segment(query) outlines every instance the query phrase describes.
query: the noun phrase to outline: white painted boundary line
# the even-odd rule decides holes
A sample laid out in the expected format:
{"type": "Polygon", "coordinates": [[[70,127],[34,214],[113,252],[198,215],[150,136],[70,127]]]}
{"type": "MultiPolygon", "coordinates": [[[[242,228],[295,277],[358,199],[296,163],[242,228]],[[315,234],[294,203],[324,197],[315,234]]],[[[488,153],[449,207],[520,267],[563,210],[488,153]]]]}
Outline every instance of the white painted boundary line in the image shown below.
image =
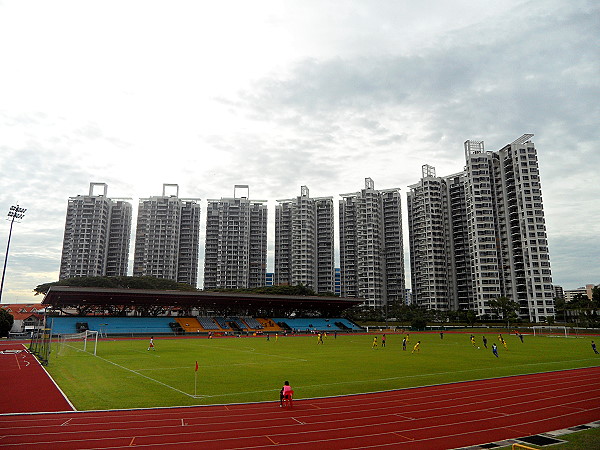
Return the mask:
{"type": "MultiPolygon", "coordinates": [[[[306,402],[311,400],[330,399],[337,401],[344,399],[351,401],[356,397],[382,393],[390,393],[406,391],[412,391],[417,389],[444,386],[461,385],[466,383],[488,381],[500,381],[520,377],[547,374],[563,374],[572,371],[576,371],[590,369],[598,369],[598,366],[590,366],[566,369],[562,369],[555,371],[538,372],[497,377],[452,382],[421,386],[406,387],[379,391],[374,391],[324,397],[309,397],[296,400],[306,402]]],[[[202,405],[186,405],[159,407],[122,408],[118,409],[74,411],[81,414],[92,413],[99,413],[129,411],[156,411],[156,414],[163,416],[171,411],[184,410],[195,408],[211,408],[221,406],[248,405],[256,405],[257,407],[264,404],[272,404],[276,402],[273,400],[269,401],[250,402],[240,403],[221,403],[202,405]]],[[[69,412],[41,412],[19,413],[6,413],[0,414],[0,417],[17,415],[34,416],[44,414],[64,414],[69,412]]],[[[569,380],[574,380],[570,374],[569,380]]],[[[576,361],[587,361],[587,359],[576,361]]]]}
{"type": "Polygon", "coordinates": [[[100,356],[96,355],[95,357],[100,359],[108,363],[116,366],[124,370],[135,374],[141,377],[156,383],[172,390],[189,397],[194,397],[194,395],[187,393],[160,381],[154,379],[138,372],[132,369],[130,369],[100,356]]]}

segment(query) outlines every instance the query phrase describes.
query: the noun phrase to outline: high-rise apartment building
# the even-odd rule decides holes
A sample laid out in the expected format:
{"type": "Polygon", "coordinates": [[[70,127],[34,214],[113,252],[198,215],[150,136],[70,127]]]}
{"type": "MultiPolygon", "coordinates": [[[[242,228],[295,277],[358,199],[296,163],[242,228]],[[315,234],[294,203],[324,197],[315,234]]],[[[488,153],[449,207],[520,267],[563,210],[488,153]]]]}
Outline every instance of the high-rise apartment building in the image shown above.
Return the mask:
{"type": "Polygon", "coordinates": [[[179,186],[175,184],[163,184],[162,196],[156,196],[139,199],[133,272],[133,276],[149,276],[167,279],[196,286],[198,273],[200,217],[200,206],[197,198],[179,198],[179,186]],[[175,189],[175,194],[166,195],[166,189],[175,189]]]}
{"type": "Polygon", "coordinates": [[[333,197],[309,198],[309,187],[301,186],[301,195],[294,199],[282,200],[277,200],[275,223],[275,285],[303,285],[310,288],[319,293],[334,292],[334,220],[333,197]]]}
{"type": "Polygon", "coordinates": [[[519,316],[536,322],[554,315],[553,290],[536,148],[530,139],[534,135],[526,134],[496,152],[484,150],[483,141],[465,141],[466,166],[464,172],[446,177],[436,177],[433,168],[424,165],[421,182],[411,186],[408,201],[413,299],[417,304],[436,309],[474,309],[479,316],[495,314],[488,302],[503,295],[520,304],[519,316]]]}
{"type": "Polygon", "coordinates": [[[402,235],[401,198],[399,189],[375,190],[373,179],[365,178],[365,188],[359,192],[348,194],[341,194],[342,199],[339,203],[340,247],[340,260],[342,280],[341,292],[343,297],[365,298],[365,304],[371,307],[379,307],[404,301],[405,286],[404,271],[404,261],[402,235]]]}
{"type": "Polygon", "coordinates": [[[99,276],[126,276],[128,268],[128,259],[131,229],[132,205],[124,199],[111,199],[107,197],[107,183],[90,183],[89,195],[80,195],[69,198],[66,219],[59,278],[64,279],[74,277],[99,276]],[[102,188],[102,194],[95,194],[94,190],[98,187],[102,188]]]}
{"type": "Polygon", "coordinates": [[[473,302],[472,295],[471,268],[466,217],[466,201],[465,197],[466,177],[463,172],[445,177],[436,177],[435,168],[425,164],[422,168],[422,177],[419,183],[409,186],[410,191],[407,193],[412,295],[419,305],[429,309],[452,310],[468,309],[473,302]]]}
{"type": "Polygon", "coordinates": [[[266,281],[267,237],[267,222],[268,212],[266,200],[249,200],[249,189],[247,185],[235,185],[234,190],[234,197],[217,200],[208,200],[206,226],[206,236],[204,266],[204,289],[227,288],[251,288],[264,286],[266,281]],[[238,190],[245,191],[245,196],[237,196],[238,190]]]}

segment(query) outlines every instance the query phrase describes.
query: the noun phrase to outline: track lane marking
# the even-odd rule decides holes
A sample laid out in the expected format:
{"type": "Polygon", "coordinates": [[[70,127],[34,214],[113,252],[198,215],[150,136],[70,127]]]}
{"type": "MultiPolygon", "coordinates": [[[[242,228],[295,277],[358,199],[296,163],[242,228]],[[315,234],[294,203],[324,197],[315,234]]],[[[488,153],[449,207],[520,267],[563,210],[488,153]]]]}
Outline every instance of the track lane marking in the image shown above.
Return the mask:
{"type": "Polygon", "coordinates": [[[403,435],[397,432],[393,432],[393,434],[394,434],[408,440],[413,441],[416,439],[412,438],[411,438],[403,435]]]}
{"type": "MultiPolygon", "coordinates": [[[[525,404],[530,404],[531,400],[526,400],[522,402],[515,403],[511,401],[511,398],[520,397],[520,395],[516,395],[501,400],[508,400],[505,404],[497,406],[493,408],[485,407],[478,409],[474,409],[472,403],[463,403],[458,405],[454,404],[450,404],[449,406],[441,406],[437,408],[428,408],[425,410],[429,411],[440,410],[440,416],[429,416],[429,418],[435,418],[448,415],[448,413],[443,413],[442,410],[453,408],[463,408],[468,407],[471,412],[489,412],[491,411],[495,414],[505,414],[493,410],[495,409],[510,406],[525,404]]],[[[244,423],[248,422],[247,418],[248,416],[244,416],[247,420],[219,422],[221,424],[230,426],[239,423],[244,423]]],[[[341,419],[339,420],[322,420],[318,422],[311,422],[311,424],[319,424],[340,422],[346,419],[341,419]]],[[[597,393],[595,386],[592,382],[594,388],[588,391],[578,391],[576,395],[580,395],[597,393]]],[[[137,423],[135,422],[147,423],[148,419],[144,420],[138,419],[126,422],[121,419],[117,422],[112,423],[137,423]]],[[[327,412],[317,416],[322,418],[325,416],[339,416],[339,412],[327,412]]],[[[544,400],[556,400],[570,395],[566,394],[564,395],[541,399],[544,400]]],[[[577,404],[582,400],[577,400],[572,402],[563,403],[560,405],[566,407],[572,404],[577,404]]],[[[154,422],[167,421],[173,419],[165,418],[161,420],[154,419],[154,422]]],[[[464,410],[459,412],[450,414],[454,415],[465,414],[464,410]]],[[[484,402],[497,401],[499,400],[494,397],[484,402]]],[[[384,417],[387,415],[384,414],[370,416],[373,417],[384,417]]],[[[263,412],[256,420],[260,420],[260,418],[266,416],[263,412]]],[[[216,424],[211,423],[209,424],[199,424],[201,425],[212,426],[216,424]]],[[[556,405],[551,405],[543,409],[556,407],[556,405]]],[[[588,396],[587,400],[593,401],[596,397],[589,398],[588,396]]],[[[316,416],[311,412],[310,417],[314,419],[316,416]]],[[[95,425],[93,423],[86,423],[85,426],[95,425]]],[[[31,434],[37,435],[41,432],[37,431],[31,434]]],[[[52,424],[44,427],[49,428],[53,428],[52,424]]],[[[133,428],[122,428],[122,430],[130,430],[133,428]]],[[[106,420],[98,423],[107,424],[106,420]]],[[[362,409],[363,413],[370,411],[368,410],[362,409]]],[[[423,419],[411,418],[411,420],[421,420],[423,419]]],[[[98,430],[91,430],[83,432],[93,432],[98,430]]],[[[215,418],[224,417],[229,417],[227,416],[218,416],[215,418]]],[[[588,411],[589,409],[580,409],[583,411],[588,411]]],[[[72,433],[75,433],[79,431],[73,430],[72,433]]],[[[381,410],[381,406],[375,409],[381,410]]],[[[185,412],[189,415],[190,411],[185,412]]],[[[35,426],[36,430],[40,428],[35,426]]],[[[135,428],[139,430],[144,428],[135,428]]],[[[31,429],[31,425],[27,428],[31,429]]],[[[154,423],[152,427],[156,426],[154,423]]],[[[309,406],[315,406],[314,404],[309,406]]],[[[203,417],[197,417],[200,419],[203,417]]],[[[398,415],[399,417],[403,416],[398,415]]]]}
{"type": "MultiPolygon", "coordinates": [[[[587,409],[583,411],[589,411],[594,409],[587,409]]],[[[571,414],[575,414],[578,412],[575,412],[571,414]]],[[[536,422],[538,422],[542,421],[540,420],[538,421],[536,422]]],[[[573,403],[572,401],[571,403],[573,403]]]]}
{"type": "Polygon", "coordinates": [[[271,438],[270,436],[266,435],[265,436],[272,444],[277,445],[280,443],[276,442],[272,439],[271,438]]]}
{"type": "MultiPolygon", "coordinates": [[[[203,435],[210,433],[222,434],[224,430],[230,432],[239,431],[256,430],[258,434],[245,437],[250,438],[260,436],[259,428],[265,428],[269,429],[287,427],[292,427],[295,425],[276,426],[243,428],[236,429],[224,428],[208,431],[193,431],[186,433],[190,435],[196,434],[203,435]]],[[[489,417],[473,419],[462,421],[445,423],[437,425],[419,426],[408,429],[404,431],[416,431],[436,428],[447,427],[484,421],[488,421],[489,417]]],[[[124,436],[116,436],[112,437],[106,436],[104,438],[100,438],[52,441],[45,441],[41,443],[64,442],[95,441],[103,439],[110,440],[123,439],[124,436]]],[[[337,431],[373,427],[372,423],[363,425],[345,426],[340,426],[336,428],[327,428],[326,431],[337,431]]],[[[181,432],[172,432],[174,433],[151,434],[143,435],[147,438],[152,437],[158,437],[181,436],[181,432]]],[[[123,431],[128,433],[137,429],[127,429],[123,430],[90,430],[90,432],[104,434],[110,431],[123,431]]],[[[457,414],[445,414],[439,417],[446,417],[454,415],[462,415],[467,414],[471,415],[480,411],[465,411],[457,414]]],[[[388,421],[379,423],[380,426],[395,425],[403,423],[402,421],[388,421]]],[[[290,432],[271,434],[271,436],[292,436],[298,431],[290,432]]],[[[542,422],[548,418],[535,421],[515,423],[520,427],[524,424],[542,422]]],[[[528,417],[532,411],[525,411],[518,413],[512,415],[528,417]]],[[[359,411],[357,415],[351,420],[358,420],[363,418],[363,412],[359,411]]],[[[311,430],[309,431],[303,431],[303,434],[318,433],[324,430],[311,430]]],[[[566,416],[580,414],[580,411],[576,411],[561,415],[566,416]]],[[[206,439],[206,441],[222,441],[230,438],[222,439],[206,439]]],[[[600,411],[600,408],[592,408],[586,411],[600,411]]],[[[539,409],[555,409],[554,405],[539,409]]],[[[309,424],[312,426],[319,425],[323,425],[323,422],[309,424]]],[[[375,435],[386,434],[390,432],[376,433],[375,435]]],[[[69,433],[62,432],[61,437],[69,433]]],[[[31,436],[39,436],[36,434],[31,434],[31,436]]],[[[421,421],[430,420],[424,418],[421,421]]],[[[337,422],[345,422],[343,419],[337,422]]],[[[388,416],[383,413],[382,417],[388,416]]],[[[578,403],[576,401],[569,403],[578,403]]],[[[33,441],[32,444],[38,443],[33,441]]],[[[152,430],[156,430],[153,426],[152,430]]]]}

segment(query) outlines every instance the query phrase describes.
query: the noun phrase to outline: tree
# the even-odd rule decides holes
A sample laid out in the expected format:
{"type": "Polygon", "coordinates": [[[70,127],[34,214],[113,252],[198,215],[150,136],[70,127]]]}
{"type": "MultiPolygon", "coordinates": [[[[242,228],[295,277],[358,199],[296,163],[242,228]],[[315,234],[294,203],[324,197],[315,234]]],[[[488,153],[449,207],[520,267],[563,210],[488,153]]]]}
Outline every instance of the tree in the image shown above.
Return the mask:
{"type": "Polygon", "coordinates": [[[556,315],[560,314],[562,312],[564,322],[567,323],[567,316],[566,314],[567,306],[566,302],[563,298],[555,297],[554,300],[556,315]]]}
{"type": "Polygon", "coordinates": [[[0,308],[0,337],[6,337],[9,333],[12,328],[14,321],[14,317],[9,312],[4,309],[0,308]]]}
{"type": "Polygon", "coordinates": [[[597,304],[595,305],[600,306],[600,285],[596,285],[592,290],[592,300],[597,304]]]}
{"type": "Polygon", "coordinates": [[[600,321],[596,311],[598,307],[597,303],[593,300],[590,300],[586,294],[576,294],[572,300],[566,304],[567,308],[574,311],[577,325],[581,319],[581,325],[587,327],[596,327],[600,321]]]}
{"type": "Polygon", "coordinates": [[[510,328],[510,319],[517,318],[517,313],[519,309],[519,303],[515,302],[504,296],[502,296],[489,302],[489,306],[494,309],[497,313],[501,315],[503,319],[507,320],[507,328],[510,328]]]}
{"type": "Polygon", "coordinates": [[[46,294],[52,286],[98,287],[103,288],[137,289],[160,290],[198,291],[193,286],[183,283],[179,283],[172,280],[146,276],[140,277],[134,277],[128,276],[122,277],[118,276],[116,277],[75,277],[39,285],[34,289],[35,295],[46,294]]]}
{"type": "Polygon", "coordinates": [[[469,325],[473,326],[475,322],[476,318],[476,314],[475,311],[471,310],[468,310],[466,313],[466,319],[469,324],[469,325]]]}

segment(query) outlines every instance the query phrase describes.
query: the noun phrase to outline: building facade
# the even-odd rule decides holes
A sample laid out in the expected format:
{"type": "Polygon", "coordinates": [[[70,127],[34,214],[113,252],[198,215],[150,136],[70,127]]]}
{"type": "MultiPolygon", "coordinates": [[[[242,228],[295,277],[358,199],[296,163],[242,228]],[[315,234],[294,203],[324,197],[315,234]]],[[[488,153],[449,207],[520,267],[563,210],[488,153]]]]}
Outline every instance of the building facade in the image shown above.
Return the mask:
{"type": "Polygon", "coordinates": [[[148,276],[173,280],[178,282],[197,287],[199,247],[200,211],[199,199],[189,199],[179,198],[179,186],[175,184],[163,184],[163,191],[161,196],[155,196],[139,200],[134,259],[133,276],[148,276]],[[166,195],[166,189],[175,189],[175,194],[166,195]]]}
{"type": "Polygon", "coordinates": [[[125,199],[111,199],[107,197],[107,183],[90,183],[89,195],[80,195],[69,198],[67,210],[59,277],[61,279],[76,277],[99,276],[127,276],[131,228],[132,212],[132,204],[125,199]],[[100,194],[93,193],[97,187],[102,189],[100,194]]]}
{"type": "Polygon", "coordinates": [[[234,197],[217,200],[208,200],[206,224],[206,236],[204,266],[204,289],[227,288],[251,288],[264,286],[266,282],[267,236],[267,224],[268,212],[266,200],[249,200],[249,189],[247,185],[235,185],[234,190],[234,197]],[[246,196],[237,196],[238,190],[246,190],[246,196]]]}
{"type": "MultiPolygon", "coordinates": [[[[593,297],[593,290],[595,286],[594,284],[587,284],[583,287],[580,287],[576,289],[562,291],[562,287],[561,290],[563,295],[562,298],[569,302],[573,301],[578,295],[585,296],[591,300],[593,297]]],[[[560,295],[555,295],[558,297],[560,295]]]]}
{"type": "Polygon", "coordinates": [[[485,151],[483,141],[465,141],[466,166],[464,172],[446,177],[436,177],[433,168],[424,165],[421,182],[411,186],[408,200],[412,287],[414,300],[417,304],[436,309],[473,309],[480,316],[495,314],[488,302],[504,295],[519,304],[519,316],[537,322],[554,315],[553,290],[536,148],[530,139],[533,135],[526,134],[498,151],[485,151]]]}
{"type": "Polygon", "coordinates": [[[440,178],[436,176],[434,167],[425,164],[422,168],[422,177],[419,183],[409,186],[410,190],[407,194],[407,201],[412,292],[419,305],[429,309],[448,310],[468,309],[472,303],[471,276],[467,226],[465,193],[466,179],[464,172],[440,178]]]}
{"type": "Polygon", "coordinates": [[[303,285],[312,289],[318,293],[334,292],[334,214],[332,197],[309,198],[309,189],[305,186],[301,186],[301,196],[288,200],[277,200],[275,222],[275,285],[303,285]]]}
{"type": "Polygon", "coordinates": [[[339,203],[341,291],[343,297],[364,298],[368,307],[382,307],[404,301],[405,283],[400,189],[375,190],[372,178],[365,178],[365,188],[359,192],[348,194],[341,194],[342,199],[339,203]]]}

